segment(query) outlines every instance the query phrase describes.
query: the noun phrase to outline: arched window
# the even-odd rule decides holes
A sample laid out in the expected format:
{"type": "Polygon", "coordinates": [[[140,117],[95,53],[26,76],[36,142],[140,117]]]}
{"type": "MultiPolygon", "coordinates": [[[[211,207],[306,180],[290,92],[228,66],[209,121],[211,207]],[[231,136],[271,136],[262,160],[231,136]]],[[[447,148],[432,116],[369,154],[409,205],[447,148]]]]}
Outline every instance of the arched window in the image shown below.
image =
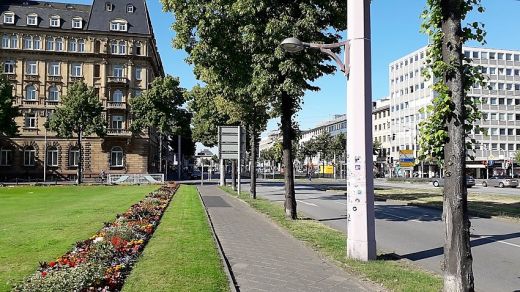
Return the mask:
{"type": "Polygon", "coordinates": [[[79,164],[79,147],[75,146],[69,149],[69,166],[73,167],[77,167],[79,164]]]}
{"type": "Polygon", "coordinates": [[[36,87],[34,85],[30,85],[26,87],[26,94],[25,99],[31,101],[35,101],[37,100],[36,87]]]}
{"type": "Polygon", "coordinates": [[[75,39],[70,39],[69,42],[69,51],[72,52],[77,52],[78,46],[77,40],[75,39]]]}
{"type": "Polygon", "coordinates": [[[113,147],[111,151],[111,153],[110,166],[115,167],[123,167],[123,155],[124,155],[123,151],[121,147],[113,147]]]}
{"type": "Polygon", "coordinates": [[[60,98],[60,93],[57,87],[58,86],[52,85],[54,86],[49,87],[48,101],[54,102],[58,102],[60,98]]]}
{"type": "Polygon", "coordinates": [[[58,166],[58,163],[59,153],[57,148],[53,146],[47,148],[47,152],[46,157],[48,167],[49,166],[54,166],[54,167],[58,166]]]}
{"type": "Polygon", "coordinates": [[[63,39],[61,38],[56,38],[55,41],[55,45],[56,51],[63,51],[63,39]]]}
{"type": "Polygon", "coordinates": [[[126,54],[126,42],[124,41],[119,41],[119,54],[123,55],[126,54]]]}
{"type": "Polygon", "coordinates": [[[2,147],[1,149],[0,147],[0,166],[8,166],[12,165],[12,150],[6,147],[2,147]]]}
{"type": "Polygon", "coordinates": [[[24,166],[34,166],[35,164],[35,157],[36,151],[33,146],[26,146],[24,150],[24,166]]]}
{"type": "Polygon", "coordinates": [[[85,40],[83,39],[79,39],[78,42],[78,52],[85,52],[85,40]]]}
{"type": "Polygon", "coordinates": [[[123,92],[120,90],[118,89],[114,91],[112,98],[112,102],[123,102],[123,92]]]}

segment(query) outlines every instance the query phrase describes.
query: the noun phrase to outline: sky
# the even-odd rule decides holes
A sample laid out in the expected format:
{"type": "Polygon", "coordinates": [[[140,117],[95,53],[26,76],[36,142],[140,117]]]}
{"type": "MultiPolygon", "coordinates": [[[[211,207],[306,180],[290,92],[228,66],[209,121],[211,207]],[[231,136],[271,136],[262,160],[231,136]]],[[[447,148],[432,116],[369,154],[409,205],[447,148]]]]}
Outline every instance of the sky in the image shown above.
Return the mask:
{"type": "MultiPolygon", "coordinates": [[[[426,0],[373,0],[371,9],[372,43],[372,73],[373,101],[388,96],[388,67],[389,63],[427,44],[427,37],[420,33],[421,13],[424,9],[426,0]]],[[[311,128],[320,122],[331,118],[336,114],[346,114],[346,79],[340,70],[336,74],[325,76],[317,80],[314,84],[322,89],[317,92],[306,92],[301,110],[297,115],[296,119],[303,130],[311,128]]],[[[518,32],[520,25],[520,1],[514,0],[481,0],[486,10],[484,14],[473,14],[469,20],[484,22],[487,33],[487,43],[484,47],[516,50],[520,50],[520,38],[518,32]]],[[[171,42],[175,35],[171,28],[174,19],[173,15],[162,11],[162,7],[159,0],[148,0],[147,2],[159,50],[166,73],[180,78],[182,86],[188,89],[192,88],[198,82],[192,72],[192,68],[185,61],[186,55],[184,51],[172,49],[171,42]]],[[[277,129],[278,120],[271,120],[268,125],[268,130],[277,129]]],[[[70,0],[64,2],[90,4],[92,0],[70,0]]]]}

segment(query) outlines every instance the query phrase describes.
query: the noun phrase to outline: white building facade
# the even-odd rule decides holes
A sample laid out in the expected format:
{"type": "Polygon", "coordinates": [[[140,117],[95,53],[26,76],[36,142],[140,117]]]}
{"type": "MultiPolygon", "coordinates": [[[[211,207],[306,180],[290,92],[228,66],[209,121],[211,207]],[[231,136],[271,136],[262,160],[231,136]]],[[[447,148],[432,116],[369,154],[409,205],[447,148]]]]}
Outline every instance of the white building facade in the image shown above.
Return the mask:
{"type": "MultiPolygon", "coordinates": [[[[484,132],[472,133],[470,139],[476,139],[474,160],[467,159],[467,173],[479,178],[494,174],[505,174],[518,173],[511,165],[512,158],[516,152],[520,150],[520,51],[464,47],[463,49],[466,56],[472,59],[472,64],[480,67],[488,82],[490,89],[474,86],[467,95],[480,101],[479,109],[482,113],[482,119],[476,123],[484,132]],[[487,162],[494,167],[485,167],[487,162]]],[[[418,123],[427,116],[419,110],[430,104],[434,96],[431,80],[426,80],[421,73],[425,69],[426,46],[393,62],[389,66],[389,83],[391,142],[390,154],[393,159],[397,172],[399,172],[399,150],[411,150],[417,158],[418,123]]],[[[423,169],[429,176],[438,175],[438,169],[432,165],[416,165],[414,170],[419,172],[423,169]]]]}

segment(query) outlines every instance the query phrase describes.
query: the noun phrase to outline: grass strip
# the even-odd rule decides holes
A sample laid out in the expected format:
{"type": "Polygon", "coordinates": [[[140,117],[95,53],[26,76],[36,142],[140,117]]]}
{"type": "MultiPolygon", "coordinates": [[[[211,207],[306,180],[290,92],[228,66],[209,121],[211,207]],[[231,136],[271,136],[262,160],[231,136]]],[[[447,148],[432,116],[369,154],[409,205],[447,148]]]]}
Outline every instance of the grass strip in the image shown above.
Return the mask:
{"type": "MultiPolygon", "coordinates": [[[[484,217],[501,217],[516,220],[520,220],[520,196],[498,195],[475,193],[468,194],[468,208],[470,215],[484,217]]],[[[429,191],[405,189],[391,189],[389,190],[380,190],[376,191],[376,198],[384,199],[388,199],[406,202],[413,205],[431,207],[442,210],[443,199],[441,191],[429,191]]]]}
{"type": "Polygon", "coordinates": [[[141,199],[148,193],[158,188],[158,186],[44,186],[31,187],[22,186],[0,188],[0,291],[10,291],[11,287],[29,274],[36,270],[40,261],[51,261],[67,252],[77,241],[82,240],[91,236],[102,227],[104,222],[113,220],[115,215],[125,211],[133,204],[141,199]]]}
{"type": "Polygon", "coordinates": [[[300,220],[287,220],[282,206],[278,204],[262,198],[252,199],[248,193],[244,192],[239,195],[229,187],[220,187],[226,192],[246,202],[252,207],[260,212],[265,214],[276,223],[289,231],[293,236],[309,245],[314,249],[339,264],[342,268],[361,276],[381,285],[387,289],[394,291],[438,291],[442,290],[442,281],[440,277],[412,266],[404,261],[392,260],[385,260],[384,256],[380,256],[378,260],[367,262],[352,260],[346,258],[346,235],[339,231],[331,228],[315,220],[309,218],[305,218],[299,213],[300,220]]]}
{"type": "Polygon", "coordinates": [[[182,185],[175,195],[169,207],[163,216],[160,224],[144,251],[142,256],[126,281],[122,291],[126,292],[135,291],[230,291],[226,275],[203,207],[195,186],[182,185]]]}

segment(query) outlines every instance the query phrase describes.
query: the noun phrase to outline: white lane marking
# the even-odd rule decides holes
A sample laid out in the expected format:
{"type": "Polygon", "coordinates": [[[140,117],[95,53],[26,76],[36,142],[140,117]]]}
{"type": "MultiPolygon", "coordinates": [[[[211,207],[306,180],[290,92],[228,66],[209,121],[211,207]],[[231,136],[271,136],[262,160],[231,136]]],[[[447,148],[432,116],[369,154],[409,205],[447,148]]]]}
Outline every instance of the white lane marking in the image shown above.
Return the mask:
{"type": "Polygon", "coordinates": [[[295,200],[298,202],[309,205],[317,207],[318,205],[311,203],[306,202],[301,200],[295,200]]]}
{"type": "Polygon", "coordinates": [[[489,236],[485,237],[481,237],[482,239],[486,239],[496,242],[512,246],[520,248],[520,245],[515,244],[499,240],[496,240],[492,238],[489,236]]]}
{"type": "Polygon", "coordinates": [[[389,216],[392,217],[408,221],[419,222],[421,223],[421,221],[416,219],[412,219],[400,216],[385,212],[381,212],[381,213],[389,216]]]}

